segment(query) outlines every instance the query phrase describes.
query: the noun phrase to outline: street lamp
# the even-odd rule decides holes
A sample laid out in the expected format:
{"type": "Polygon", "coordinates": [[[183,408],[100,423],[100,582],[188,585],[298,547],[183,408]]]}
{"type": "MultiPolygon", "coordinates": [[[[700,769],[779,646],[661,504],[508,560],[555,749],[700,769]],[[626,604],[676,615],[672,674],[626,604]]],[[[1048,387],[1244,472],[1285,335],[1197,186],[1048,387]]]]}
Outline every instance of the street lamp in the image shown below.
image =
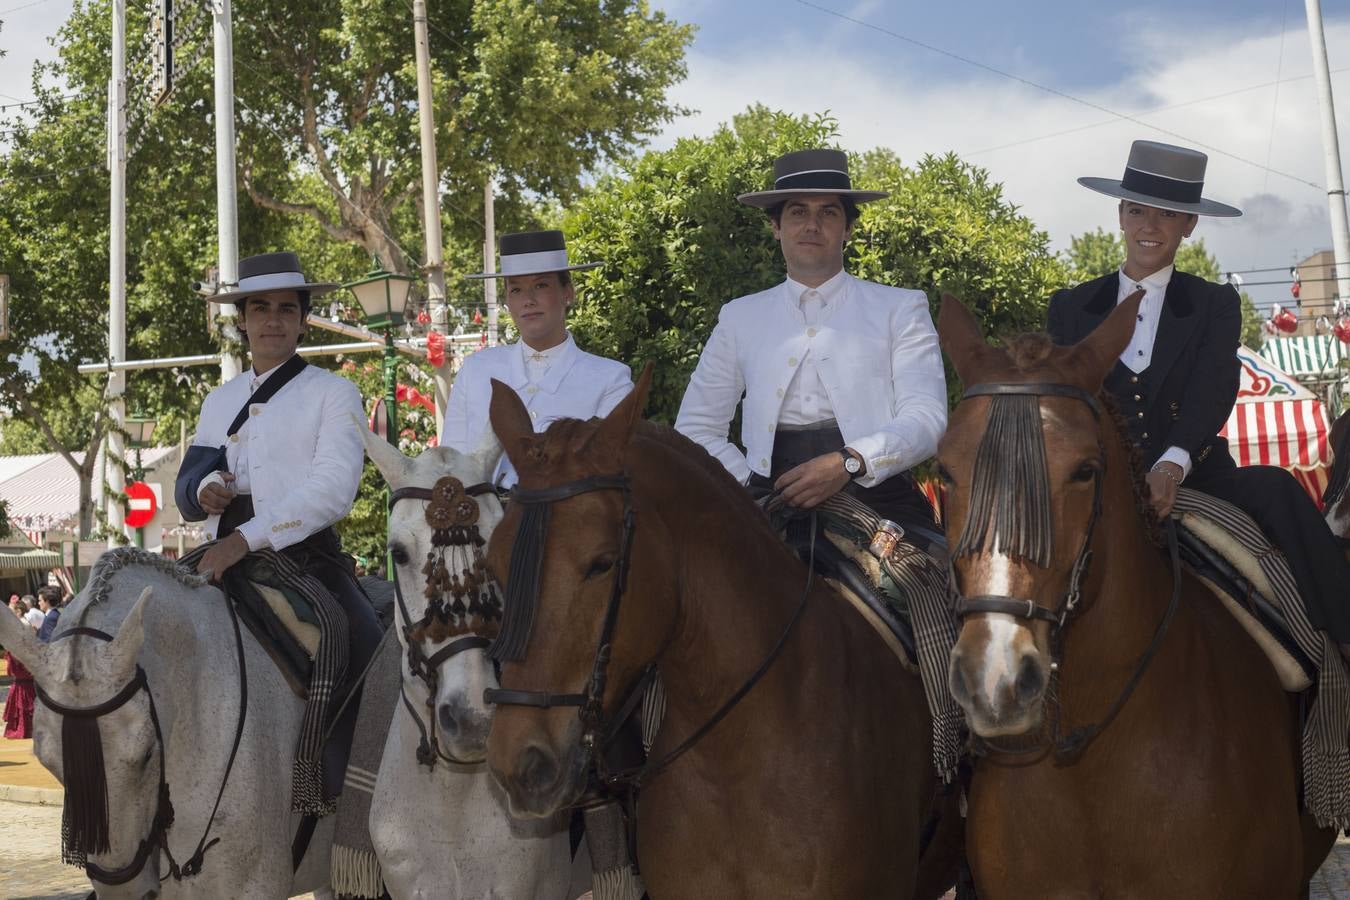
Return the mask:
{"type": "MultiPolygon", "coordinates": [[[[383,366],[385,395],[384,402],[387,440],[397,448],[398,444],[396,359],[394,343],[394,329],[403,323],[403,313],[414,281],[412,277],[385,271],[377,256],[372,258],[372,270],[362,278],[343,285],[355,295],[363,311],[367,326],[373,330],[383,330],[385,335],[383,366]]],[[[392,581],[394,574],[392,554],[386,555],[386,578],[392,581]]],[[[386,511],[388,515],[392,497],[387,488],[386,511]]]]}
{"type": "Polygon", "coordinates": [[[372,330],[384,330],[385,346],[383,366],[387,431],[387,440],[397,447],[398,439],[396,396],[396,358],[394,344],[394,330],[403,323],[403,314],[414,280],[411,276],[388,272],[383,268],[377,256],[372,261],[372,270],[360,279],[343,285],[355,295],[363,311],[367,326],[372,330]]]}
{"type": "MultiPolygon", "coordinates": [[[[139,411],[125,418],[124,423],[129,445],[135,452],[135,461],[133,471],[133,482],[141,482],[145,476],[141,453],[142,449],[152,446],[152,436],[157,424],[157,420],[139,411]]],[[[136,527],[136,545],[140,547],[144,546],[143,527],[136,527]]]]}

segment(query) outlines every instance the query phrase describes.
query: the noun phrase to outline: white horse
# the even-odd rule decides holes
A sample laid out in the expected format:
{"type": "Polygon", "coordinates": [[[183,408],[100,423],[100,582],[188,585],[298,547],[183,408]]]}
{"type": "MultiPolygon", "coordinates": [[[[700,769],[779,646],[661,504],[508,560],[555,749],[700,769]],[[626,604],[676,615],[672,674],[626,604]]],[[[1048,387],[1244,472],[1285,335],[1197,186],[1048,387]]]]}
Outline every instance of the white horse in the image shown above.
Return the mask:
{"type": "MultiPolygon", "coordinates": [[[[483,702],[484,689],[497,687],[496,672],[482,641],[434,664],[436,692],[432,699],[427,682],[409,668],[409,621],[396,604],[395,630],[402,644],[401,685],[408,702],[398,704],[384,749],[370,810],[369,830],[388,892],[395,898],[558,900],[576,896],[571,887],[570,843],[565,819],[518,820],[509,815],[504,795],[490,775],[484,761],[492,708],[483,702]],[[438,747],[432,767],[419,762],[418,747],[438,747]]],[[[449,448],[433,448],[411,459],[361,425],[367,452],[395,493],[412,488],[430,489],[448,475],[467,487],[489,481],[501,451],[489,429],[483,446],[468,456],[449,448]]],[[[390,514],[388,539],[402,600],[413,625],[424,620],[427,610],[425,562],[437,552],[426,516],[428,502],[415,496],[397,501],[390,514]]],[[[485,542],[502,516],[502,507],[493,491],[473,496],[478,512],[476,527],[485,542]]],[[[428,660],[457,639],[432,633],[417,642],[419,658],[428,660]]]]}
{"type": "Polygon", "coordinates": [[[302,707],[267,654],[241,625],[246,674],[240,672],[235,626],[220,590],[176,568],[171,561],[129,547],[106,552],[95,564],[88,587],[64,610],[52,642],[43,644],[14,616],[0,616],[0,642],[31,670],[40,693],[34,719],[36,756],[65,785],[65,825],[81,835],[90,865],[87,872],[100,900],[186,897],[273,900],[327,887],[334,816],[320,820],[298,873],[292,873],[291,843],[301,818],[290,810],[292,761],[299,736],[302,707]],[[239,722],[242,678],[247,678],[247,710],[232,767],[228,762],[239,722]],[[189,872],[175,879],[170,860],[189,872]],[[107,850],[100,849],[99,833],[106,834],[107,850]],[[100,881],[100,874],[123,883],[100,881]]]}

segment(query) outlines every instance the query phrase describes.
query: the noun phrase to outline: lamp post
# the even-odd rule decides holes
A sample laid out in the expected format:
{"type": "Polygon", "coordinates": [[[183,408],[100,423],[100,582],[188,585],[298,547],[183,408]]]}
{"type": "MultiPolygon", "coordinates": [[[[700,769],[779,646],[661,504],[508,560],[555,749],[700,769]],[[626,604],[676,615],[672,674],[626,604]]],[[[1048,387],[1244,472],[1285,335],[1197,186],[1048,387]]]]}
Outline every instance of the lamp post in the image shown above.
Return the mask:
{"type": "MultiPolygon", "coordinates": [[[[123,421],[128,437],[129,446],[135,450],[135,460],[133,471],[133,482],[143,481],[145,473],[143,468],[141,450],[151,446],[152,436],[158,420],[137,411],[123,421]]],[[[144,547],[143,526],[137,526],[135,532],[136,546],[144,547]]]]}
{"type": "MultiPolygon", "coordinates": [[[[403,323],[403,315],[414,279],[409,276],[385,271],[377,256],[372,258],[372,270],[362,278],[343,285],[355,295],[362,309],[367,326],[372,330],[383,330],[385,338],[383,364],[386,438],[393,446],[398,447],[398,437],[396,353],[394,345],[394,330],[403,323]]],[[[393,579],[392,557],[386,557],[386,578],[393,579]]]]}

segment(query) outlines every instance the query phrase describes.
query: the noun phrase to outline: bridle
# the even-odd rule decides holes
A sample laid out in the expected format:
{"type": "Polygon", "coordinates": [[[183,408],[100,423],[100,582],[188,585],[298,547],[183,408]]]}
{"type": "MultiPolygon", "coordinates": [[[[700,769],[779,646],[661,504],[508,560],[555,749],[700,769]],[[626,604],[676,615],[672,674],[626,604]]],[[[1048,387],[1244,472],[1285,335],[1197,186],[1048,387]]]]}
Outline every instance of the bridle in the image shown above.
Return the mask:
{"type": "MultiPolygon", "coordinates": [[[[1092,560],[1092,540],[1102,507],[1102,489],[1107,463],[1105,449],[1098,440],[1099,463],[1093,474],[1093,500],[1083,539],[1071,570],[1067,589],[1054,607],[1043,606],[1032,599],[999,594],[982,594],[969,597],[957,596],[953,610],[960,620],[972,614],[992,613],[1005,614],[1020,620],[1049,622],[1050,628],[1051,678],[1060,676],[1064,632],[1080,608],[1083,584],[1092,560]]],[[[1111,724],[1132,694],[1159,649],[1179,606],[1181,583],[1180,561],[1174,521],[1169,517],[1165,525],[1173,574],[1173,588],[1170,602],[1148,646],[1137,662],[1133,672],[1114,702],[1100,722],[1075,728],[1066,735],[1062,734],[1057,706],[1048,740],[1030,749],[1007,749],[972,734],[973,750],[978,753],[994,752],[1013,756],[1051,752],[1060,762],[1075,759],[1111,724]]],[[[1068,397],[1086,405],[1098,423],[1101,419],[1101,407],[1096,397],[1077,386],[1048,382],[1024,383],[979,383],[966,388],[962,400],[980,396],[1068,397]]]]}
{"type": "MultiPolygon", "coordinates": [[[[138,664],[131,680],[106,702],[88,707],[71,707],[55,701],[35,682],[35,693],[43,704],[63,718],[63,752],[70,754],[66,740],[76,736],[69,724],[74,721],[94,720],[118,710],[144,689],[159,753],[157,804],[149,833],[141,840],[131,861],[122,867],[109,870],[87,860],[87,852],[93,848],[83,847],[77,839],[71,847],[63,846],[63,858],[82,867],[91,880],[110,886],[122,885],[134,879],[142,870],[155,850],[161,851],[168,861],[168,877],[180,882],[201,873],[206,851],[219,842],[220,838],[208,839],[241,742],[248,703],[247,676],[240,624],[232,603],[226,595],[224,600],[233,624],[239,668],[239,713],[227,765],[208,821],[192,855],[180,865],[169,850],[167,835],[174,822],[174,812],[166,775],[166,757],[162,730],[154,698],[144,669],[138,664]]],[[[77,626],[62,631],[51,638],[52,642],[79,635],[110,643],[115,639],[112,635],[91,627],[77,626]]],[[[71,796],[67,790],[63,815],[63,843],[71,837],[69,827],[71,796]]],[[[91,732],[80,733],[79,737],[100,740],[96,724],[91,732]]],[[[67,782],[76,775],[62,766],[67,782]]],[[[167,876],[156,872],[157,881],[163,882],[167,876]]],[[[102,765],[101,748],[96,756],[102,765]]]]}
{"type": "MultiPolygon", "coordinates": [[[[594,476],[538,490],[514,489],[511,499],[513,504],[549,506],[553,503],[596,491],[620,491],[624,506],[615,573],[589,678],[582,693],[557,693],[543,690],[487,689],[483,697],[487,703],[541,708],[578,706],[582,730],[580,741],[593,773],[605,787],[633,796],[643,782],[661,773],[708,734],[753,688],[772,666],[804,613],[813,582],[815,521],[812,517],[812,536],[806,584],[794,613],[779,638],[757,669],[702,726],[664,755],[629,769],[609,770],[603,751],[613,740],[657,673],[655,663],[649,664],[627,692],[614,717],[606,719],[603,703],[619,610],[626,591],[636,526],[630,479],[626,474],[594,476]]],[[[530,628],[529,617],[519,631],[510,624],[512,599],[508,597],[508,622],[493,649],[495,658],[522,659],[530,628]]],[[[537,561],[541,564],[547,527],[547,518],[532,536],[523,520],[512,551],[513,572],[517,555],[530,550],[521,541],[537,540],[537,561]]],[[[533,608],[538,596],[524,598],[533,608]]]]}
{"type": "MultiPolygon", "coordinates": [[[[477,527],[478,505],[473,498],[487,494],[501,495],[495,484],[484,482],[467,486],[452,476],[443,476],[430,488],[412,486],[399,488],[392,493],[389,504],[390,511],[402,499],[427,501],[426,520],[433,530],[433,547],[423,571],[428,575],[428,607],[420,620],[413,621],[402,591],[396,566],[392,573],[401,633],[403,637],[410,674],[422,681],[427,690],[428,721],[424,722],[407,693],[406,686],[400,677],[400,699],[421,735],[416,753],[418,764],[434,769],[438,759],[453,765],[475,765],[471,762],[459,759],[441,749],[434,724],[434,708],[439,685],[439,667],[455,655],[472,649],[489,649],[492,639],[479,633],[462,634],[428,655],[416,633],[438,622],[448,624],[452,619],[466,621],[476,616],[488,622],[500,618],[500,605],[490,584],[488,603],[479,604],[476,594],[467,606],[462,603],[461,594],[470,592],[470,586],[460,581],[458,573],[451,575],[443,564],[446,547],[472,547],[477,553],[484,544],[477,527]],[[446,593],[452,594],[454,600],[446,601],[446,593]]],[[[466,581],[486,573],[470,573],[466,570],[466,581]]]]}

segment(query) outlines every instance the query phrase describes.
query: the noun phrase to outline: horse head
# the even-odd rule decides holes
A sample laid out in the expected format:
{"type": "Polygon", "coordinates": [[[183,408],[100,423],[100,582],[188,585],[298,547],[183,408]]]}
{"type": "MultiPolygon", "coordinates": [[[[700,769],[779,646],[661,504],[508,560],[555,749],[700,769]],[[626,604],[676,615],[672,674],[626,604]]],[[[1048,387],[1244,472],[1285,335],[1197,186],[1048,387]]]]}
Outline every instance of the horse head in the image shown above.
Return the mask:
{"type": "Polygon", "coordinates": [[[975,317],[958,299],[945,295],[937,324],[941,341],[967,393],[953,411],[938,452],[939,474],[946,486],[945,527],[952,550],[954,586],[963,623],[949,662],[949,689],[981,737],[1024,734],[1040,727],[1051,677],[1052,644],[1074,606],[1092,553],[1107,537],[1093,527],[1105,505],[1133,504],[1129,477],[1105,479],[1108,468],[1116,476],[1128,469],[1128,452],[1096,399],[1105,378],[1132,336],[1141,290],[1122,302],[1088,338],[1071,348],[1055,347],[1045,334],[1022,335],[1002,349],[987,345],[975,317]]]}
{"type": "Polygon", "coordinates": [[[402,666],[403,692],[416,710],[434,710],[429,724],[436,740],[418,755],[423,763],[432,764],[440,747],[448,762],[482,762],[493,710],[483,700],[484,691],[496,686],[496,672],[486,648],[500,626],[500,605],[494,585],[484,567],[482,549],[502,516],[502,506],[495,491],[475,487],[488,485],[502,452],[490,428],[474,452],[465,454],[448,447],[435,447],[411,459],[360,424],[368,454],[388,483],[395,499],[389,516],[388,548],[395,567],[398,620],[396,630],[405,652],[402,666]]]}
{"type": "Polygon", "coordinates": [[[657,555],[669,552],[669,540],[661,537],[655,509],[638,509],[634,502],[631,446],[653,376],[648,365],[634,390],[603,419],[557,421],[544,434],[535,434],[527,410],[510,387],[494,381],[490,413],[493,427],[520,478],[502,523],[488,548],[492,570],[506,577],[506,621],[493,653],[502,663],[502,685],[488,746],[488,765],[505,790],[516,815],[546,816],[573,803],[584,792],[591,750],[599,751],[606,737],[598,723],[617,692],[633,684],[646,663],[658,655],[677,608],[661,591],[673,592],[676,573],[643,578],[643,588],[624,598],[628,568],[658,571],[657,555]],[[644,515],[640,542],[631,524],[644,515]]]}
{"type": "Polygon", "coordinates": [[[152,591],[146,586],[113,633],[67,624],[85,620],[82,613],[90,598],[88,591],[70,605],[50,643],[39,642],[31,629],[13,616],[0,616],[0,642],[32,672],[39,694],[34,716],[34,750],[39,760],[65,786],[62,855],[65,861],[84,866],[100,897],[154,898],[159,892],[157,841],[170,815],[161,803],[163,749],[140,657],[145,634],[144,617],[152,591]]]}

